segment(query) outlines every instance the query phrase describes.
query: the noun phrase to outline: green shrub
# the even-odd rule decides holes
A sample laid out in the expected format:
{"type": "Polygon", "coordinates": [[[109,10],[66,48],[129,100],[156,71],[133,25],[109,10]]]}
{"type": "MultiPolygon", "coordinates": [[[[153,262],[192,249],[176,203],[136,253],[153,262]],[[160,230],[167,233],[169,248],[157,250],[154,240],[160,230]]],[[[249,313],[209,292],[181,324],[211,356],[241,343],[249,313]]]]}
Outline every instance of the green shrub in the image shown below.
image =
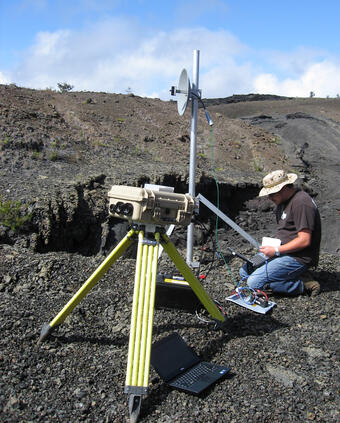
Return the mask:
{"type": "Polygon", "coordinates": [[[63,83],[58,83],[57,85],[60,92],[61,93],[63,93],[71,91],[74,87],[74,86],[65,82],[63,83]]]}
{"type": "Polygon", "coordinates": [[[56,151],[52,151],[49,156],[49,160],[54,161],[58,160],[58,155],[56,151]]]}
{"type": "Polygon", "coordinates": [[[279,145],[281,144],[281,140],[280,136],[276,135],[272,137],[272,138],[268,141],[273,144],[279,145]]]}
{"type": "Polygon", "coordinates": [[[32,215],[30,214],[24,214],[24,208],[27,207],[19,202],[21,201],[15,201],[9,200],[4,202],[0,195],[0,224],[4,226],[9,228],[14,231],[19,231],[25,223],[31,219],[32,215]]]}

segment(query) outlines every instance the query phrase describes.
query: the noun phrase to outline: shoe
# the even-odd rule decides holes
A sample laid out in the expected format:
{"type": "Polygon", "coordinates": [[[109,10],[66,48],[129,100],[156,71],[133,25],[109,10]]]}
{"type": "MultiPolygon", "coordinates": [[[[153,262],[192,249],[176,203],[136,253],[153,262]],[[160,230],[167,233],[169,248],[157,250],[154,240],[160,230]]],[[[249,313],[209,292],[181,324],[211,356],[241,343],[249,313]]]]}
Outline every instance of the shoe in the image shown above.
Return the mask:
{"type": "Polygon", "coordinates": [[[320,292],[321,288],[319,282],[314,279],[312,274],[309,272],[305,272],[301,277],[304,286],[304,290],[309,296],[313,297],[317,296],[320,292]]]}

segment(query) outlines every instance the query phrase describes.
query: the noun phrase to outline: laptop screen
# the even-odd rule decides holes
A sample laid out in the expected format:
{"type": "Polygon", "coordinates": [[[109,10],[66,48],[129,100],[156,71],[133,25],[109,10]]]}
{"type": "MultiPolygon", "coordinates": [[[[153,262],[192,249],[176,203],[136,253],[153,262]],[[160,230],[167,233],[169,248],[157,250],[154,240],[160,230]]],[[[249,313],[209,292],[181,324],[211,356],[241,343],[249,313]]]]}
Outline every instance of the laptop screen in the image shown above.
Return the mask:
{"type": "Polygon", "coordinates": [[[200,362],[199,358],[196,354],[176,332],[170,335],[153,344],[151,354],[151,363],[157,372],[164,381],[168,381],[175,377],[194,365],[200,362]]]}

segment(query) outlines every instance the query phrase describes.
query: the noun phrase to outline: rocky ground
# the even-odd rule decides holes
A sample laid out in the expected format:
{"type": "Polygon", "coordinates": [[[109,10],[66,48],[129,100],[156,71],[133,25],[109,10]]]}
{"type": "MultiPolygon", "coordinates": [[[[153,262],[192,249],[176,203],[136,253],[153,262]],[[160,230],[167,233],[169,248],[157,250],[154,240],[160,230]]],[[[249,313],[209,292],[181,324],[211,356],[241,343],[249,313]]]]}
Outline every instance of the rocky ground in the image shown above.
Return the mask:
{"type": "MultiPolygon", "coordinates": [[[[6,422],[124,422],[129,420],[124,388],[135,262],[133,249],[116,262],[100,282],[46,342],[36,345],[42,325],[52,320],[69,299],[94,271],[126,229],[120,222],[107,218],[107,191],[112,184],[139,185],[148,182],[175,186],[175,192],[187,192],[190,124],[189,118],[177,117],[175,104],[136,97],[102,93],[62,93],[29,90],[12,86],[0,86],[1,195],[0,260],[1,335],[0,420],[6,422]]],[[[196,225],[194,255],[202,263],[198,273],[207,275],[202,283],[209,294],[221,303],[226,313],[226,328],[218,331],[186,311],[155,309],[153,341],[175,331],[179,332],[204,360],[230,365],[231,371],[227,378],[198,397],[168,388],[151,368],[148,395],[143,399],[140,422],[336,422],[339,418],[339,282],[338,193],[339,116],[337,99],[264,99],[229,103],[225,100],[209,105],[214,125],[212,135],[200,111],[198,130],[197,191],[216,203],[216,175],[219,182],[221,209],[256,238],[273,233],[272,204],[256,198],[262,177],[267,171],[281,167],[299,172],[304,186],[317,200],[322,213],[325,232],[320,263],[314,274],[321,284],[323,292],[317,297],[273,297],[277,305],[269,315],[256,314],[225,301],[236,282],[240,260],[227,255],[227,246],[249,255],[255,251],[237,234],[221,225],[218,234],[220,248],[225,254],[225,262],[217,258],[214,233],[215,219],[202,207],[200,214],[203,226],[196,225]],[[294,133],[300,133],[299,140],[294,146],[294,133]],[[327,140],[320,149],[320,136],[327,140]]],[[[176,247],[185,256],[185,230],[177,228],[173,236],[176,247]]],[[[163,253],[159,266],[160,271],[175,272],[174,266],[163,253]]]]}
{"type": "MultiPolygon", "coordinates": [[[[135,259],[122,259],[115,263],[103,279],[44,344],[36,345],[43,322],[51,321],[102,260],[99,256],[89,258],[75,254],[59,253],[35,254],[4,245],[1,249],[2,268],[5,272],[1,288],[1,407],[1,422],[128,422],[127,396],[123,393],[124,389],[135,259]]],[[[181,311],[156,309],[153,340],[159,339],[177,330],[204,360],[230,365],[231,371],[227,378],[198,398],[172,389],[163,384],[155,372],[151,370],[148,396],[143,400],[140,418],[141,422],[293,422],[301,421],[336,422],[339,417],[339,354],[338,345],[339,323],[339,266],[332,257],[325,255],[322,260],[318,274],[324,290],[316,299],[305,296],[295,298],[275,297],[276,307],[270,315],[259,315],[224,301],[234,283],[228,271],[220,261],[202,267],[202,273],[209,273],[203,285],[212,297],[222,303],[227,316],[227,328],[223,331],[215,331],[192,314],[181,311]]],[[[237,274],[237,261],[230,264],[233,274],[237,274]]]]}

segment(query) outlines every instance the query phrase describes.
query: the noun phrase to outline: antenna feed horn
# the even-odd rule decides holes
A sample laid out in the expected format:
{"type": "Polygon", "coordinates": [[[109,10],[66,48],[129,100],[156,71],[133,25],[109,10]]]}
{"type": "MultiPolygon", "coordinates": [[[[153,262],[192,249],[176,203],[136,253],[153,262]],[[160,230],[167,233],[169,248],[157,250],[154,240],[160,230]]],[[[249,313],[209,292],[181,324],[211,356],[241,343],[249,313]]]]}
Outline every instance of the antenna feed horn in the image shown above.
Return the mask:
{"type": "Polygon", "coordinates": [[[175,96],[177,91],[177,87],[175,86],[171,86],[170,91],[171,96],[175,96]]]}

